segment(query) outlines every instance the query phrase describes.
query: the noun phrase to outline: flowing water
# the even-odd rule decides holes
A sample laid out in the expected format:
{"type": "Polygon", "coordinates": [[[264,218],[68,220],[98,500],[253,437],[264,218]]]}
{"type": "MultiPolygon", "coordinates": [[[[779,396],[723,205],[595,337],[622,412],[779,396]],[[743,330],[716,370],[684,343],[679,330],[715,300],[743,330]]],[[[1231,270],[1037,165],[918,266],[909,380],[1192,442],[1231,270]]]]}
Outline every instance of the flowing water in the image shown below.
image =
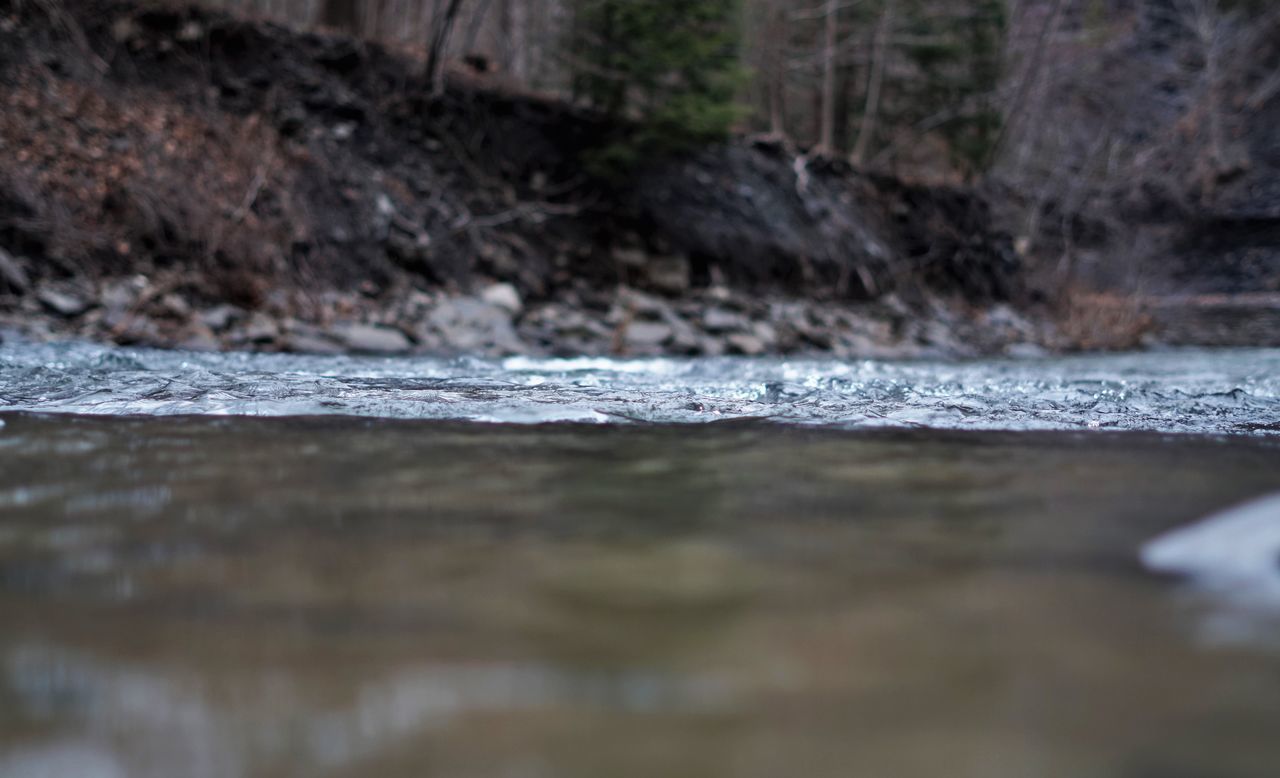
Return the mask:
{"type": "MultiPolygon", "coordinates": [[[[1227,778],[1280,775],[1280,589],[1265,577],[1265,533],[1227,539],[1246,548],[1252,577],[1212,578],[1222,554],[1198,555],[1199,534],[1176,533],[1152,548],[1149,540],[1233,505],[1280,491],[1280,351],[1181,353],[1006,362],[845,364],[771,361],[412,361],[197,355],[10,343],[0,346],[0,777],[67,776],[802,776],[1227,778]],[[1190,580],[1155,573],[1142,565],[1143,546],[1175,559],[1190,580]]],[[[1276,516],[1264,501],[1235,516],[1255,533],[1276,516]]]]}

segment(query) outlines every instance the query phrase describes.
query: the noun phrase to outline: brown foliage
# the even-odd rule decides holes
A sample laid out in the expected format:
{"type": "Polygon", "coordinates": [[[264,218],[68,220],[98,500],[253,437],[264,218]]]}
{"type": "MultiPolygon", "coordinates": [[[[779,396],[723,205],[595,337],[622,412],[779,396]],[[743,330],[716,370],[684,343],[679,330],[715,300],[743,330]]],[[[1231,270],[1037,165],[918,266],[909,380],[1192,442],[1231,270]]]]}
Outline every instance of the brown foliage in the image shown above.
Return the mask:
{"type": "MultiPolygon", "coordinates": [[[[42,253],[68,273],[91,262],[98,267],[167,267],[176,256],[201,257],[208,277],[243,292],[245,275],[273,275],[286,267],[279,247],[288,245],[294,208],[288,196],[290,171],[275,132],[256,117],[203,116],[155,91],[114,94],[28,68],[11,74],[0,118],[0,152],[11,161],[6,167],[8,196],[28,202],[33,213],[27,220],[28,231],[44,244],[42,253]],[[40,198],[20,196],[23,187],[40,192],[40,198]]],[[[209,290],[220,297],[230,290],[209,290]]]]}
{"type": "Polygon", "coordinates": [[[1144,338],[1153,331],[1153,318],[1144,310],[1141,302],[1133,297],[1102,293],[1094,293],[1076,289],[1066,293],[1059,317],[1059,330],[1066,344],[1073,348],[1086,351],[1099,350],[1127,350],[1142,347],[1144,338]]]}

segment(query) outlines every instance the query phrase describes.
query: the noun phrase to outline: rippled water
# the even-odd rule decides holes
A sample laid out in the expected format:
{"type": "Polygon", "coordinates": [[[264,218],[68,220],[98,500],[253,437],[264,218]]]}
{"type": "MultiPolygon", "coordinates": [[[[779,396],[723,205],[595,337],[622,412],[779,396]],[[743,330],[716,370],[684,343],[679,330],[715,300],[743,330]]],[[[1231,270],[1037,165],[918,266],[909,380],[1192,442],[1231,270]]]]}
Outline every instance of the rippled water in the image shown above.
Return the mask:
{"type": "Polygon", "coordinates": [[[706,361],[393,361],[181,354],[9,343],[0,348],[0,777],[119,778],[638,776],[981,778],[1272,778],[1280,763],[1280,589],[1265,568],[1276,501],[1248,502],[1280,491],[1280,440],[1276,436],[1278,352],[1187,353],[965,364],[706,361]],[[1244,503],[1195,532],[1177,528],[1244,503]],[[1141,565],[1142,548],[1157,566],[1192,578],[1159,575],[1141,565]]]}
{"type": "Polygon", "coordinates": [[[317,358],[279,355],[199,354],[114,349],[88,345],[40,345],[0,344],[0,409],[100,414],[218,414],[274,416],[336,414],[397,418],[473,420],[495,422],[700,422],[747,417],[838,427],[909,427],[1036,430],[1093,428],[1202,433],[1280,433],[1280,350],[1154,353],[1016,361],[940,362],[852,362],[722,359],[677,360],[545,359],[512,358],[504,361],[317,358]]]}

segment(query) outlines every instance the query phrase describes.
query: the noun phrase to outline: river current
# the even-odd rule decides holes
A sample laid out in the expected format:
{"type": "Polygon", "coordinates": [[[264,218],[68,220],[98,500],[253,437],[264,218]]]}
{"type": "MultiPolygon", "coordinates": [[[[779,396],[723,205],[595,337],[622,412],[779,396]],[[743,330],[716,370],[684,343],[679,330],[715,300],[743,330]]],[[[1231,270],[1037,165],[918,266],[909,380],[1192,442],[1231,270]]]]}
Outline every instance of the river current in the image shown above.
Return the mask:
{"type": "Polygon", "coordinates": [[[521,423],[566,422],[633,422],[688,423],[762,417],[775,422],[842,428],[899,427],[990,430],[1048,430],[1101,429],[1210,434],[1280,434],[1280,350],[1182,351],[1019,360],[919,362],[710,359],[687,360],[543,359],[378,359],[144,351],[88,345],[0,344],[0,409],[84,414],[297,416],[328,415],[521,423]]]}
{"type": "Polygon", "coordinates": [[[987,778],[1274,778],[1280,759],[1280,499],[1280,402],[1280,351],[1186,352],[967,362],[829,362],[782,360],[402,360],[176,353],[10,340],[0,346],[0,777],[161,778],[628,776],[987,778]]]}

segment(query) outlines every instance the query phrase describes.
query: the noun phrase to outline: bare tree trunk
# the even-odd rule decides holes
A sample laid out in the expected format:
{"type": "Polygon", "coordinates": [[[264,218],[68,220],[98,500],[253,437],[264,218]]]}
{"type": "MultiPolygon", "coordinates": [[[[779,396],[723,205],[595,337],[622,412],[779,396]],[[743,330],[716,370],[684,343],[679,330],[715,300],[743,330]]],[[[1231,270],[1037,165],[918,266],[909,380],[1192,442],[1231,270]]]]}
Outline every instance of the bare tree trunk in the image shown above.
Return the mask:
{"type": "Polygon", "coordinates": [[[479,0],[478,6],[473,6],[469,29],[465,37],[462,51],[465,55],[475,53],[481,32],[484,26],[493,0],[479,0]]]}
{"type": "Polygon", "coordinates": [[[433,20],[429,31],[430,39],[428,44],[425,77],[432,86],[432,94],[438,96],[443,94],[445,84],[443,66],[447,48],[462,0],[447,0],[446,9],[433,20]]]}
{"type": "Polygon", "coordinates": [[[1215,0],[1198,0],[1194,7],[1194,28],[1204,53],[1204,73],[1208,103],[1207,112],[1211,165],[1216,173],[1226,161],[1225,142],[1222,117],[1223,108],[1221,74],[1221,43],[1218,28],[1218,15],[1215,0]]]}
{"type": "Polygon", "coordinates": [[[822,93],[819,149],[822,153],[833,154],[835,129],[837,56],[839,11],[840,0],[826,0],[822,93]]]}
{"type": "Polygon", "coordinates": [[[786,138],[787,108],[786,48],[790,20],[785,5],[787,0],[758,0],[756,5],[758,16],[753,18],[758,26],[752,42],[757,59],[753,63],[748,59],[748,66],[757,71],[760,85],[763,89],[764,105],[771,135],[776,138],[786,138]]]}
{"type": "Polygon", "coordinates": [[[500,21],[502,44],[503,69],[514,78],[526,82],[530,76],[529,62],[530,58],[529,21],[525,0],[503,0],[500,21]]]}
{"type": "Polygon", "coordinates": [[[885,0],[875,37],[872,67],[869,77],[866,101],[864,108],[863,117],[851,159],[853,165],[861,165],[865,160],[873,137],[877,131],[882,90],[895,9],[895,0],[885,0]]]}
{"type": "Polygon", "coordinates": [[[778,138],[786,138],[786,126],[785,115],[786,111],[785,94],[785,81],[780,65],[776,72],[770,74],[769,93],[770,128],[772,135],[778,138]]]}
{"type": "MultiPolygon", "coordinates": [[[[1044,102],[1042,94],[1035,102],[1035,111],[1028,103],[1028,99],[1040,82],[1044,61],[1051,41],[1055,35],[1065,6],[1065,0],[1056,0],[1046,17],[1031,55],[1031,59],[1019,82],[1013,99],[1007,107],[1005,121],[991,149],[988,163],[994,161],[1010,139],[1015,138],[1027,124],[1028,118],[1037,119],[1044,102]]],[[[1014,179],[1020,178],[1030,144],[1024,142],[1018,157],[1014,179]]]]}
{"type": "Polygon", "coordinates": [[[323,0],[319,21],[321,25],[352,33],[358,32],[359,13],[356,0],[323,0]]]}

